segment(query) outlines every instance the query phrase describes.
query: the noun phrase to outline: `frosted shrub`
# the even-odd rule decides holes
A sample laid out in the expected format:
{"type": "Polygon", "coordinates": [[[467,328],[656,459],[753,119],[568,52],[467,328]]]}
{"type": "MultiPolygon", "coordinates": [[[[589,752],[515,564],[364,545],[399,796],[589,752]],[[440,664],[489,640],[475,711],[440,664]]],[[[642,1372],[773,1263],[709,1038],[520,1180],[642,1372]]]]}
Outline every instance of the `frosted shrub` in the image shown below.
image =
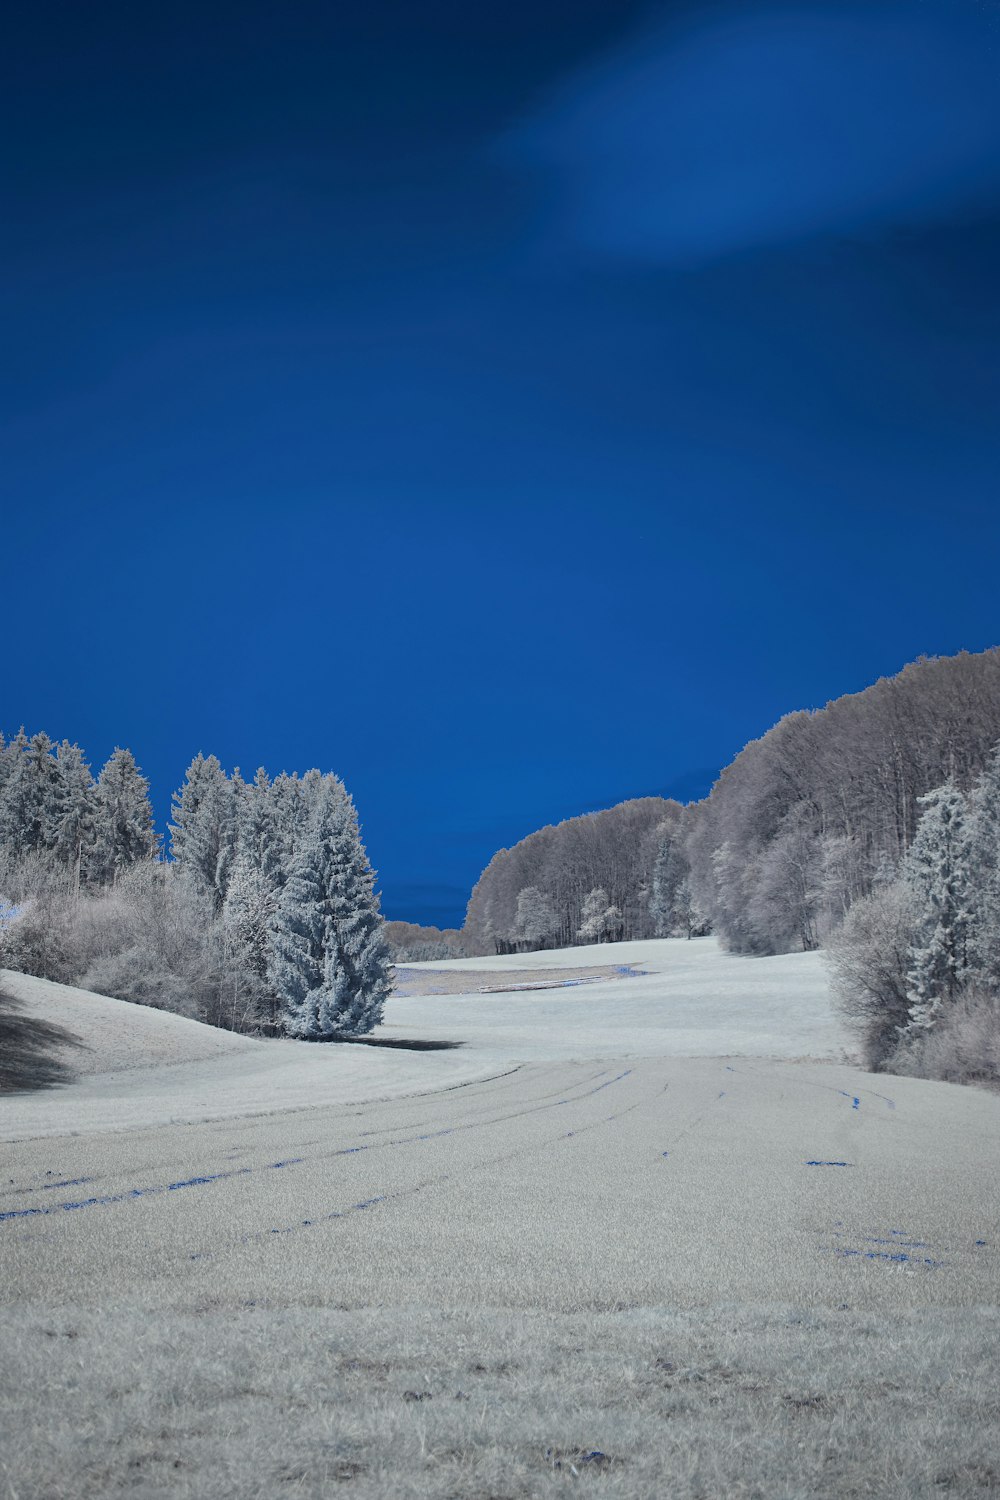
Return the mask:
{"type": "Polygon", "coordinates": [[[955,1083],[986,1083],[1000,1087],[1000,998],[994,993],[973,984],[958,995],[931,1030],[901,1040],[891,1059],[891,1071],[955,1083]]]}
{"type": "Polygon", "coordinates": [[[899,883],[879,888],[852,907],[839,931],[832,938],[828,952],[834,995],[842,1015],[859,1037],[866,1066],[877,1071],[885,1067],[899,1046],[900,1030],[909,1023],[908,975],[913,917],[910,891],[899,883]]]}

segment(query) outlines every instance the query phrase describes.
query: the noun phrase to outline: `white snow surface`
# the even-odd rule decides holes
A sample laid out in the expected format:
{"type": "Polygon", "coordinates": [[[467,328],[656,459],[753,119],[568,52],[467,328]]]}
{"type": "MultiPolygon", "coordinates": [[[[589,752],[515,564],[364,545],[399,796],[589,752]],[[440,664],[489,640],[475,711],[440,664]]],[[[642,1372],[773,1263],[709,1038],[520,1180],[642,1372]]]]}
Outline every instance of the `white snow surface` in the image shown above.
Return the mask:
{"type": "Polygon", "coordinates": [[[592,945],[541,952],[404,965],[406,969],[489,973],[492,980],[508,971],[515,986],[519,971],[629,966],[636,976],[541,991],[435,996],[394,1000],[387,1009],[385,1030],[399,1036],[429,1034],[458,1038],[485,1056],[516,1061],[655,1056],[760,1056],[843,1060],[854,1053],[853,1043],[833,1011],[826,962],[819,952],[764,958],[735,957],[722,951],[715,937],[688,941],[675,939],[592,945]]]}
{"type": "Polygon", "coordinates": [[[525,1062],[651,1057],[744,1056],[844,1060],[852,1045],[832,1012],[824,960],[816,953],[758,959],[734,958],[711,938],[598,945],[536,953],[446,961],[405,967],[517,977],[521,970],[589,968],[611,964],[643,971],[639,976],[544,991],[478,994],[478,987],[467,994],[391,999],[376,1037],[409,1041],[439,1040],[462,1044],[450,1050],[426,1051],[253,1039],[218,1030],[177,1016],[13,973],[2,977],[30,1010],[74,1031],[89,1050],[71,1056],[81,1076],[67,1088],[0,1099],[0,1140],[13,1140],[276,1113],[436,1091],[495,1076],[525,1062]]]}

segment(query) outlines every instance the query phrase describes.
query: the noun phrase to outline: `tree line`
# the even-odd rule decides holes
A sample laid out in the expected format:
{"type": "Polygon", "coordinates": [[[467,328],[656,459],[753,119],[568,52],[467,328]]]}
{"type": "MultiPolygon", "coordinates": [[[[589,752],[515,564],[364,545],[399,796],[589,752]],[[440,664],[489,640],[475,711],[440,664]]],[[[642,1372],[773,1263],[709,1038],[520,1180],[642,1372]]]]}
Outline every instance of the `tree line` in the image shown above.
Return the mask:
{"type": "Polygon", "coordinates": [[[843,921],[851,907],[899,869],[915,837],[922,796],[949,779],[965,791],[985,767],[1000,734],[1000,650],[920,661],[858,693],[837,699],[822,709],[789,714],[764,736],[748,745],[722,774],[707,800],[691,810],[686,846],[695,898],[725,946],[736,953],[765,954],[821,947],[843,921]]]}
{"type": "Polygon", "coordinates": [[[985,811],[998,802],[996,748],[1000,738],[1000,649],[913,662],[897,675],[813,711],[793,712],[741,752],[719,778],[707,800],[685,807],[659,799],[642,799],[541,830],[493,857],[473,891],[463,932],[467,952],[505,952],[620,939],[716,933],[727,950],[752,956],[830,947],[844,1012],[860,1029],[868,1065],[1000,1075],[998,1004],[1000,953],[1000,816],[985,811]],[[934,883],[920,873],[929,841],[947,845],[941,822],[946,812],[953,826],[973,829],[952,874],[934,883]],[[957,947],[921,968],[942,918],[943,885],[954,877],[963,894],[950,917],[957,947]],[[966,1061],[956,1061],[959,1034],[966,1061]]]}
{"type": "Polygon", "coordinates": [[[964,793],[952,777],[918,799],[919,818],[911,841],[894,875],[883,873],[869,893],[856,902],[830,943],[834,984],[843,1012],[859,1033],[867,1067],[947,1080],[997,1082],[1000,1078],[1000,745],[983,772],[964,793]]]}
{"type": "Polygon", "coordinates": [[[237,770],[228,776],[215,756],[197,755],[172,801],[169,859],[161,859],[146,782],[129,750],[117,750],[96,779],[77,745],[21,734],[8,744],[0,740],[0,959],[6,966],[236,1029],[319,1040],[361,1034],[377,1025],[389,987],[389,957],[372,869],[363,846],[354,804],[340,778],[318,771],[245,781],[237,770]]]}
{"type": "Polygon", "coordinates": [[[633,799],[606,810],[569,819],[540,830],[494,855],[472,891],[463,932],[468,953],[503,953],[650,937],[701,926],[690,896],[684,841],[685,814],[681,805],[665,798],[633,799]]]}

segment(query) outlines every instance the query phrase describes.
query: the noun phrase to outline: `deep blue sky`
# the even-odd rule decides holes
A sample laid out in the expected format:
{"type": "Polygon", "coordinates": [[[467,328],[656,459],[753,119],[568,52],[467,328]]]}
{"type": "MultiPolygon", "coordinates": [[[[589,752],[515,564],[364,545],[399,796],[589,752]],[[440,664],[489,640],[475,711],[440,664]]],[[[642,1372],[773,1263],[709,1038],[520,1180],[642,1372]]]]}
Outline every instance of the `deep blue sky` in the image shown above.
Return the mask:
{"type": "Polygon", "coordinates": [[[858,688],[914,657],[1000,642],[1000,12],[991,0],[830,0],[650,5],[618,0],[398,0],[79,5],[16,0],[5,24],[0,103],[6,164],[0,225],[3,613],[0,722],[80,740],[96,764],[124,742],[151,776],[159,817],[197,749],[245,769],[336,769],[354,793],[390,916],[458,922],[471,884],[492,852],[546,822],[654,790],[693,790],[783,713],[858,688]]]}

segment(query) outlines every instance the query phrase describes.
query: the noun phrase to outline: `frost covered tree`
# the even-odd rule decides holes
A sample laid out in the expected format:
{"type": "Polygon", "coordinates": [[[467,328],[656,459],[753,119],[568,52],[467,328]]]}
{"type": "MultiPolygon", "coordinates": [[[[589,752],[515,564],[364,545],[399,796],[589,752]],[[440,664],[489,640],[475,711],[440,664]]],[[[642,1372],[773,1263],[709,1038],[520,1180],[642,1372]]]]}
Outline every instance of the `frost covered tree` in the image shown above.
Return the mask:
{"type": "Polygon", "coordinates": [[[306,1040],[330,1040],[368,1032],[380,1021],[383,1004],[390,991],[389,958],[372,870],[362,845],[354,805],[340,780],[329,775],[310,788],[313,811],[277,903],[271,929],[269,977],[281,1004],[282,1025],[289,1035],[306,1040]]]}
{"type": "Polygon", "coordinates": [[[95,834],[96,804],[96,788],[93,776],[80,747],[63,740],[56,752],[57,778],[51,827],[52,848],[59,862],[71,872],[74,890],[80,891],[85,855],[90,855],[95,834]]]}
{"type": "Polygon", "coordinates": [[[971,903],[970,876],[971,846],[966,798],[951,780],[918,799],[922,812],[913,842],[902,864],[902,879],[911,894],[915,921],[910,950],[907,991],[910,1004],[908,1029],[914,1031],[930,1030],[936,1023],[944,1006],[953,1001],[967,969],[971,903]]]}
{"type": "Polygon", "coordinates": [[[897,869],[913,839],[920,814],[919,797],[951,777],[962,791],[968,790],[983,770],[1000,736],[1000,648],[980,653],[920,661],[862,691],[837,699],[819,711],[791,713],[760,739],[751,742],[721,774],[709,798],[692,811],[688,841],[694,886],[725,946],[740,953],[778,952],[827,938],[853,903],[874,889],[876,872],[883,861],[897,869]],[[800,825],[793,840],[801,845],[793,861],[787,816],[797,807],[800,825]],[[806,839],[819,846],[818,881],[804,856],[806,839]],[[761,901],[757,878],[765,871],[770,893],[761,901]],[[781,845],[773,862],[767,858],[772,843],[781,845]],[[803,885],[794,869],[796,862],[808,877],[803,885]],[[715,855],[725,846],[727,852],[716,865],[715,855]]]}
{"type": "Polygon", "coordinates": [[[656,938],[670,937],[673,927],[673,898],[675,885],[674,874],[674,847],[677,840],[666,832],[660,839],[652,876],[649,907],[656,938]]]}
{"type": "Polygon", "coordinates": [[[515,933],[518,943],[528,949],[542,947],[553,935],[557,925],[551,899],[536,886],[527,886],[518,893],[515,923],[515,933]]]}
{"type": "Polygon", "coordinates": [[[55,839],[55,829],[58,822],[58,774],[53,745],[48,735],[41,731],[28,740],[23,731],[8,748],[9,760],[0,815],[0,840],[9,856],[17,858],[29,853],[50,849],[55,839]]]}
{"type": "Polygon", "coordinates": [[[995,991],[1000,991],[1000,746],[998,746],[972,792],[969,805],[969,867],[971,920],[969,939],[969,961],[977,976],[995,991]]]}
{"type": "Polygon", "coordinates": [[[234,865],[222,912],[222,927],[227,987],[232,1014],[246,1019],[253,1017],[262,1024],[273,1025],[277,1019],[275,998],[268,979],[271,946],[271,928],[277,905],[276,894],[265,873],[248,854],[242,854],[234,865]]]}
{"type": "Polygon", "coordinates": [[[703,921],[691,884],[689,863],[679,828],[666,829],[660,842],[653,871],[649,905],[655,937],[669,937],[679,932],[689,938],[702,929],[703,921]]]}
{"type": "Polygon", "coordinates": [[[94,795],[94,824],[93,845],[89,861],[91,877],[97,884],[114,885],[125,872],[143,860],[152,858],[156,854],[157,842],[149,796],[149,785],[128,749],[116,748],[99,774],[94,795]]]}
{"type": "Polygon", "coordinates": [[[833,934],[829,949],[834,994],[845,1021],[857,1031],[862,1048],[864,1067],[878,1071],[889,1063],[909,1022],[910,1001],[907,982],[914,922],[913,897],[908,887],[901,881],[879,883],[871,894],[854,903],[841,927],[833,934]]]}
{"type": "Polygon", "coordinates": [[[615,941],[621,932],[622,918],[619,908],[610,902],[606,891],[600,888],[596,888],[588,894],[583,903],[581,924],[577,936],[585,943],[615,941]]]}
{"type": "Polygon", "coordinates": [[[776,943],[785,951],[796,946],[808,952],[818,947],[822,884],[822,846],[815,836],[809,811],[798,803],[783,818],[774,838],[757,856],[754,866],[753,888],[746,905],[746,912],[757,939],[757,951],[766,952],[776,943]]]}
{"type": "Polygon", "coordinates": [[[199,753],[188,768],[184,784],[173,796],[173,821],[170,826],[172,855],[182,879],[210,903],[214,915],[221,913],[237,848],[238,826],[236,792],[216,756],[199,753]]]}
{"type": "Polygon", "coordinates": [[[651,937],[654,925],[649,910],[651,877],[663,829],[678,826],[684,815],[679,804],[655,797],[631,800],[600,812],[585,814],[542,829],[493,856],[477,882],[469,901],[463,940],[470,952],[511,952],[540,941],[547,946],[565,946],[574,943],[581,923],[583,903],[590,891],[601,887],[621,913],[623,938],[651,937]],[[521,892],[531,887],[543,894],[551,909],[551,927],[545,919],[544,934],[528,939],[518,925],[518,904],[521,892]]]}

